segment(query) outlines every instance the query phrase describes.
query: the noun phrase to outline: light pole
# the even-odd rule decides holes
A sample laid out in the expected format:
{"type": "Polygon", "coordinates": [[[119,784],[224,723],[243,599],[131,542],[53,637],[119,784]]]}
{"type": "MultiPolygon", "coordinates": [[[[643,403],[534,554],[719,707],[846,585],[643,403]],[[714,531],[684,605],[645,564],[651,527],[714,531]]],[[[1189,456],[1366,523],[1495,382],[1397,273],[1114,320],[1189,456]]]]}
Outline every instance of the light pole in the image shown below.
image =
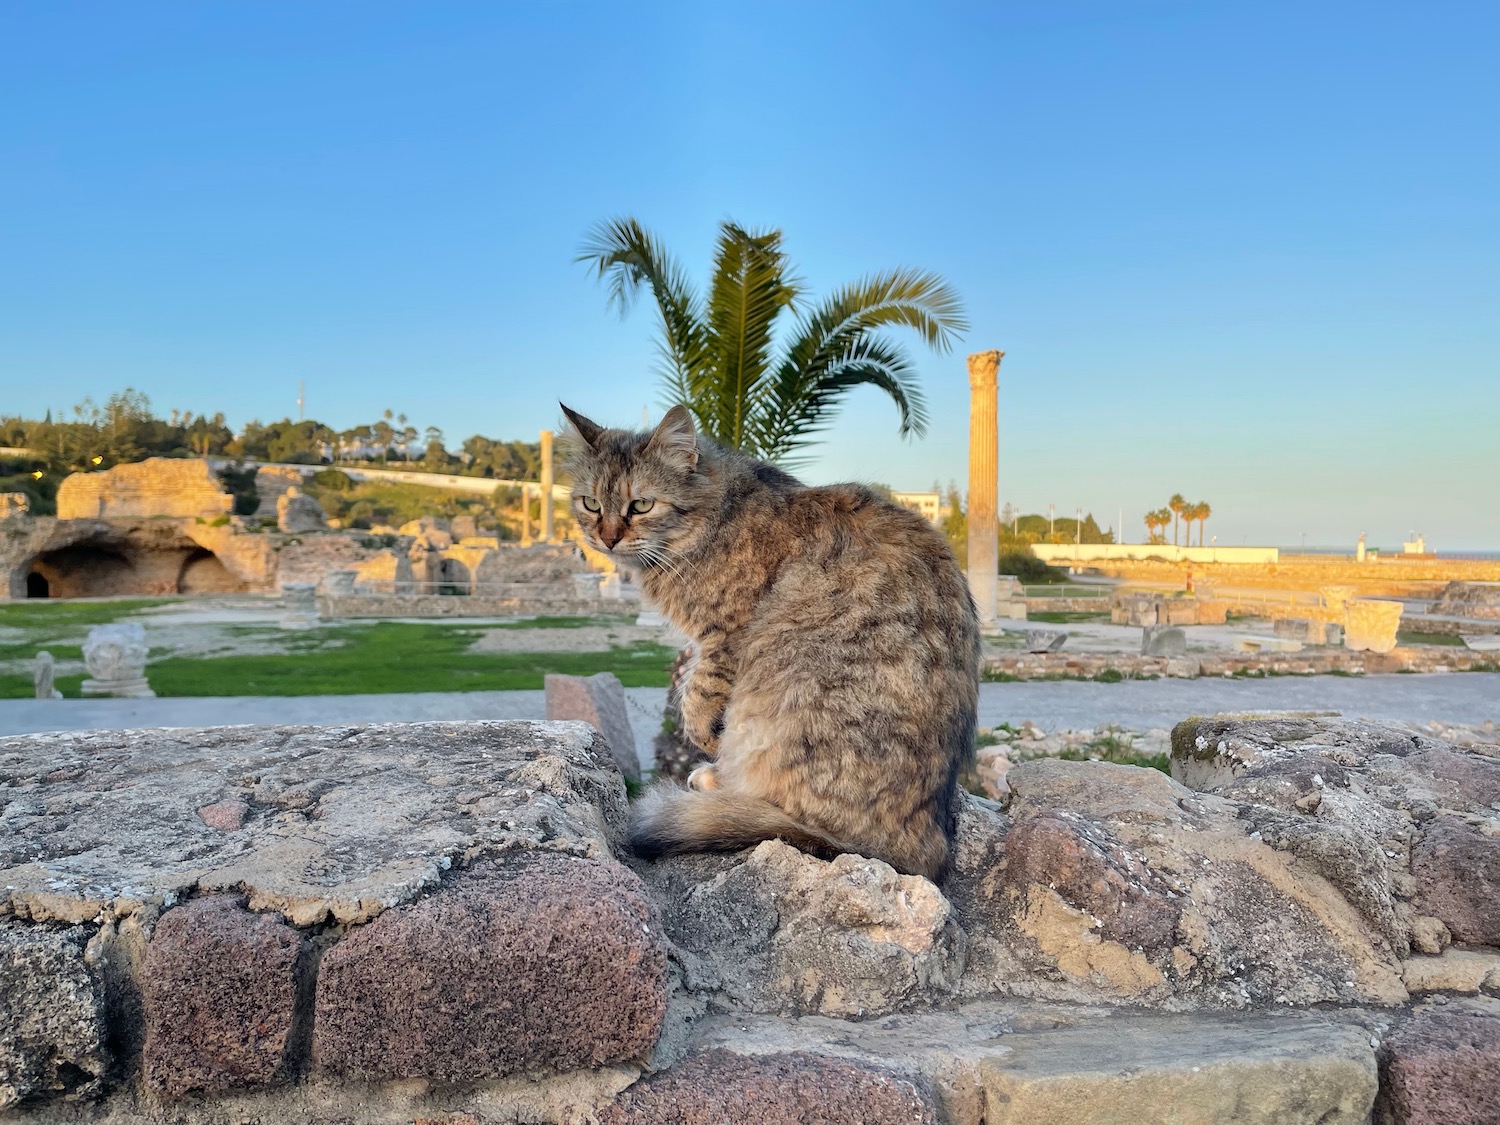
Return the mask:
{"type": "Polygon", "coordinates": [[[1081,546],[1081,523],[1083,516],[1083,511],[1081,506],[1076,508],[1075,521],[1075,546],[1081,546]]]}
{"type": "Polygon", "coordinates": [[[1048,538],[1050,542],[1054,541],[1055,504],[1049,503],[1048,507],[1049,519],[1049,534],[1048,538]]]}

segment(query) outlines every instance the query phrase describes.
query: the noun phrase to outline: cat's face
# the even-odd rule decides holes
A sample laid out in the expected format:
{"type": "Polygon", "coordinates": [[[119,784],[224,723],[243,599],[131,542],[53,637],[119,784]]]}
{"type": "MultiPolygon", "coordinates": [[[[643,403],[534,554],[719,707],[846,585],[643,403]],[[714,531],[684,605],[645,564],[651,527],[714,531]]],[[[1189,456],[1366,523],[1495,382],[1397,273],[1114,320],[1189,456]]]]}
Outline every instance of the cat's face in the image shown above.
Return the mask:
{"type": "Polygon", "coordinates": [[[670,569],[684,545],[692,538],[702,521],[695,513],[701,503],[704,482],[697,471],[698,447],[690,415],[682,406],[674,407],[652,433],[605,429],[563,405],[573,429],[566,466],[573,482],[572,505],[577,523],[589,544],[619,562],[639,567],[661,566],[670,569]]]}

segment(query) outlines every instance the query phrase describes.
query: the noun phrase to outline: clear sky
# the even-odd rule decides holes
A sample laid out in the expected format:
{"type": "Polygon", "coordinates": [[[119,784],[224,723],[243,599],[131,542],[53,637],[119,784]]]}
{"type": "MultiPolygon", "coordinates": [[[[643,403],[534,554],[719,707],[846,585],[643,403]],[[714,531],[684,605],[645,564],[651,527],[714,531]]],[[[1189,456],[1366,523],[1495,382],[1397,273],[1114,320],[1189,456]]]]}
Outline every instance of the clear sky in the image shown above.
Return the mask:
{"type": "Polygon", "coordinates": [[[294,415],[298,380],[307,381],[307,413],[342,429],[392,408],[449,436],[530,437],[557,422],[559,397],[601,421],[627,425],[658,402],[649,307],[621,322],[573,256],[589,227],[608,216],[635,214],[702,277],[719,219],[783,228],[788,250],[814,291],[896,264],[938,270],[963,293],[974,326],[954,355],[918,354],[934,422],[925,441],[900,441],[893,407],[875,391],[857,392],[803,476],[815,482],[856,477],[916,490],[966,474],[967,351],[1001,347],[1001,496],[1028,511],[1082,506],[1139,539],[1142,512],[1177,492],[1212,503],[1218,542],[1392,544],[1416,528],[1438,549],[1500,549],[1500,5],[1138,0],[985,4],[266,3],[83,4],[17,0],[0,6],[0,414],[36,415],[133,385],[159,410],[225,411],[232,425],[294,415]]]}

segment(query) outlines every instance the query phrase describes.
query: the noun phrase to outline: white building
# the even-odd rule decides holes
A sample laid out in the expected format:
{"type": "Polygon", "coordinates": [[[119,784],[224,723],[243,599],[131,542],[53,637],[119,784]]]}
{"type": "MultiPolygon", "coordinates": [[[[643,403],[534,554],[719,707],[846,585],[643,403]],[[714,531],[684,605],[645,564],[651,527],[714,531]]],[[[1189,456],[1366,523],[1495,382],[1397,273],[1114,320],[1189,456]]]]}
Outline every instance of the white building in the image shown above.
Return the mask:
{"type": "Polygon", "coordinates": [[[894,492],[890,494],[895,502],[919,514],[935,526],[940,524],[946,512],[939,492],[894,492]]]}

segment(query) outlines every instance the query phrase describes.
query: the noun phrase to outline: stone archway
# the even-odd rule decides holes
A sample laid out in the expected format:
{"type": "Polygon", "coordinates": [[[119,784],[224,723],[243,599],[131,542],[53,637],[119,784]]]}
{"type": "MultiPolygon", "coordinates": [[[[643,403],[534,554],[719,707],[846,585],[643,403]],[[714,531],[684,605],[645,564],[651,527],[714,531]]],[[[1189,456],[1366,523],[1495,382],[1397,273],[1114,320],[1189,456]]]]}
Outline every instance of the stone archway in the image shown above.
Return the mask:
{"type": "Polygon", "coordinates": [[[45,599],[51,597],[50,583],[46,576],[35,568],[27,573],[25,580],[26,598],[31,599],[45,599]]]}
{"type": "Polygon", "coordinates": [[[436,568],[439,593],[452,594],[467,594],[471,592],[471,577],[469,569],[462,561],[449,558],[440,558],[436,568]]]}
{"type": "Polygon", "coordinates": [[[201,547],[193,551],[184,558],[177,582],[177,592],[183,594],[239,593],[246,589],[245,583],[233,574],[213,552],[201,547]]]}
{"type": "Polygon", "coordinates": [[[40,590],[42,582],[46,584],[47,598],[99,597],[148,592],[140,589],[141,576],[132,562],[116,545],[86,541],[41,554],[33,562],[26,578],[28,597],[34,587],[40,590]]]}

